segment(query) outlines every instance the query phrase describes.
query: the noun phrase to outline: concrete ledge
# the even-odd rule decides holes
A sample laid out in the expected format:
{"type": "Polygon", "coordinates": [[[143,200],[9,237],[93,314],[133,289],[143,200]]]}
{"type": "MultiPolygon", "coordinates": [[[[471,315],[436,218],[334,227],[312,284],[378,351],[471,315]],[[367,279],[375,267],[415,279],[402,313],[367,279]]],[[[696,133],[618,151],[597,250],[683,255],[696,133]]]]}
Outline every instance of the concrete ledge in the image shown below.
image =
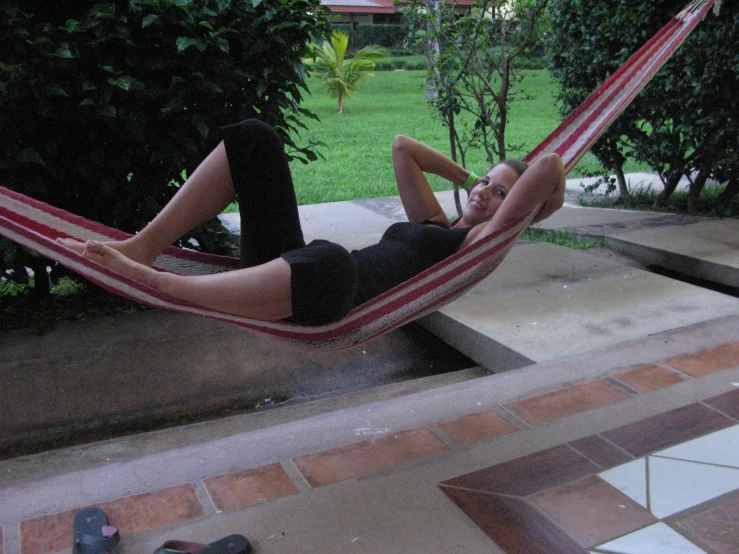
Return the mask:
{"type": "Polygon", "coordinates": [[[693,277],[735,288],[739,287],[739,219],[725,219],[699,222],[686,227],[665,227],[619,233],[607,236],[606,243],[611,249],[630,256],[647,265],[657,265],[693,277]]]}
{"type": "Polygon", "coordinates": [[[471,358],[492,371],[510,369],[527,359],[538,363],[571,357],[669,330],[739,313],[739,299],[566,248],[542,243],[518,243],[495,272],[475,288],[420,323],[471,358]]]}

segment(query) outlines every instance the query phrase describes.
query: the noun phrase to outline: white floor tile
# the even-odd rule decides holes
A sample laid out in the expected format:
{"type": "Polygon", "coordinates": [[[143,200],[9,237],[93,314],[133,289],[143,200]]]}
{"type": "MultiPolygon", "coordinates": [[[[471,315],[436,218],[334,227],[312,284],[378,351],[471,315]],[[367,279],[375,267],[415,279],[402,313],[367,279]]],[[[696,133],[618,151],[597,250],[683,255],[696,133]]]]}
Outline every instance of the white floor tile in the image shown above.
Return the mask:
{"type": "Polygon", "coordinates": [[[622,492],[644,507],[648,507],[647,506],[646,458],[642,458],[616,467],[599,474],[599,476],[614,487],[622,492]]]}
{"type": "Polygon", "coordinates": [[[597,547],[598,551],[616,554],[705,554],[705,551],[697,547],[665,524],[660,522],[597,547]]]}
{"type": "Polygon", "coordinates": [[[718,431],[713,433],[655,453],[654,455],[735,467],[739,468],[739,424],[730,428],[718,431]]]}
{"type": "Polygon", "coordinates": [[[653,457],[649,456],[648,460],[649,468],[649,487],[650,509],[653,514],[660,519],[739,488],[739,469],[727,468],[667,458],[653,457]]]}

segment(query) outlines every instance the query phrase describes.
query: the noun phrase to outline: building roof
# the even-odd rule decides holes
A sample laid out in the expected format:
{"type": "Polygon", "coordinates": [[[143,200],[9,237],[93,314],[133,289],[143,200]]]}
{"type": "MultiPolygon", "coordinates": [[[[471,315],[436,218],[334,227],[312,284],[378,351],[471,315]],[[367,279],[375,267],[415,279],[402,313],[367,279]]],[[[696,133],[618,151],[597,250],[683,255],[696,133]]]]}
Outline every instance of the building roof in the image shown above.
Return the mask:
{"type": "Polygon", "coordinates": [[[329,8],[332,12],[341,13],[381,13],[390,14],[395,13],[395,8],[393,0],[322,0],[321,5],[329,8]]]}
{"type": "MultiPolygon", "coordinates": [[[[394,0],[322,0],[321,4],[335,13],[368,13],[389,14],[396,13],[401,6],[396,5],[394,0]]],[[[458,6],[471,6],[475,0],[456,0],[458,6]]],[[[409,3],[401,0],[401,4],[405,4],[409,3]]],[[[446,0],[451,3],[452,0],[446,0]]]]}

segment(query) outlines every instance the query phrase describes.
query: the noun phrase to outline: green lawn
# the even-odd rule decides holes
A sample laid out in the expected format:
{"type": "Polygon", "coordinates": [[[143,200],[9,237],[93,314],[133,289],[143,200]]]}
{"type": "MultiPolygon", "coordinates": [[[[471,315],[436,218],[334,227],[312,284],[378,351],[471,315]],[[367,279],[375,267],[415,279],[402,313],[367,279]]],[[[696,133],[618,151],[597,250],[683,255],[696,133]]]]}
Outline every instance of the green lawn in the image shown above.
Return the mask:
{"type": "MultiPolygon", "coordinates": [[[[303,105],[319,116],[320,122],[307,120],[309,131],[302,131],[301,138],[320,140],[329,146],[321,149],[325,159],[305,165],[297,161],[291,164],[299,204],[308,204],[384,196],[396,195],[391,160],[391,143],[397,134],[412,136],[448,154],[449,148],[446,129],[434,116],[426,103],[425,71],[381,71],[361,85],[358,94],[345,102],[345,114],[338,114],[336,100],[328,98],[319,79],[311,79],[309,83],[312,94],[305,98],[303,105]]],[[[553,98],[555,86],[546,71],[530,71],[524,85],[527,93],[534,95],[534,99],[512,103],[507,136],[508,142],[522,144],[523,150],[508,153],[508,157],[522,157],[561,123],[553,98]]],[[[484,152],[480,149],[467,155],[467,166],[478,174],[487,170],[484,152]]],[[[594,170],[599,166],[594,157],[589,154],[571,175],[576,176],[586,170],[594,170]]],[[[444,190],[450,186],[440,179],[431,181],[435,190],[444,190]]],[[[635,166],[626,171],[642,169],[635,166]]]]}

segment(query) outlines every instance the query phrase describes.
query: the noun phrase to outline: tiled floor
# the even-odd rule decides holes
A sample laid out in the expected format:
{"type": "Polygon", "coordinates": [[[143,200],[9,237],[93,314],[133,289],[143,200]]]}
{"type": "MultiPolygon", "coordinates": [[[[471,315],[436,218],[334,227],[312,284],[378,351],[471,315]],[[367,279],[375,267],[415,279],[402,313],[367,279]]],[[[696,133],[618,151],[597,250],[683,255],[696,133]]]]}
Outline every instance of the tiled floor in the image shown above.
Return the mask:
{"type": "MultiPolygon", "coordinates": [[[[446,480],[438,486],[507,554],[578,553],[654,554],[704,552],[711,554],[739,553],[739,413],[739,388],[664,413],[446,480]]],[[[406,471],[415,464],[431,464],[501,437],[608,406],[739,366],[739,341],[634,368],[616,368],[605,376],[493,406],[484,406],[480,411],[336,447],[283,459],[258,467],[242,467],[221,475],[202,475],[202,479],[153,492],[113,499],[99,504],[125,537],[207,518],[288,497],[299,498],[313,489],[391,471],[406,471]]],[[[71,524],[76,508],[20,521],[18,528],[20,554],[48,554],[70,548],[71,524]]],[[[3,544],[0,526],[0,554],[3,544]]]]}
{"type": "Polygon", "coordinates": [[[673,554],[711,553],[726,554],[739,552],[739,426],[733,418],[739,405],[739,390],[635,423],[443,482],[442,490],[508,554],[523,554],[583,552],[623,554],[673,554]]]}

